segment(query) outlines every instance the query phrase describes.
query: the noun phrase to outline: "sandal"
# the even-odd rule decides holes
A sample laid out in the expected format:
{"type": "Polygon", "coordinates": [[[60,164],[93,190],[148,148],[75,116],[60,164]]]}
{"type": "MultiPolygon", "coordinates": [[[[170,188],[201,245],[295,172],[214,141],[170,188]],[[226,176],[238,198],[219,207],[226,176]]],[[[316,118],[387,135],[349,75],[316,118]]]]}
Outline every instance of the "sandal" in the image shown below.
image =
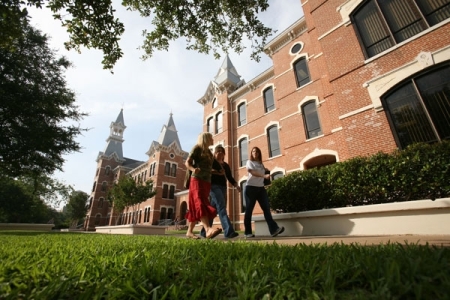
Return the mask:
{"type": "Polygon", "coordinates": [[[186,238],[191,239],[197,240],[201,238],[195,235],[186,235],[186,238]]]}
{"type": "Polygon", "coordinates": [[[214,238],[222,232],[222,229],[218,228],[214,229],[212,233],[206,236],[207,239],[212,239],[214,238]]]}

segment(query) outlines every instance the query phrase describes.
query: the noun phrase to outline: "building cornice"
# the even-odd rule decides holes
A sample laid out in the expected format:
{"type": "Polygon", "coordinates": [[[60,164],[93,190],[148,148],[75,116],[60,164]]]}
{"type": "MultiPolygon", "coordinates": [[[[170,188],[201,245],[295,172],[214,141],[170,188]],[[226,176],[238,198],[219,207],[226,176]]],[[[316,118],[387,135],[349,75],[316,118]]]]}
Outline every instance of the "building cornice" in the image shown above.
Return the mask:
{"type": "Polygon", "coordinates": [[[282,32],[272,40],[264,46],[264,52],[270,57],[277,52],[283,47],[290,42],[298,37],[307,30],[307,25],[304,17],[302,17],[282,32]]]}

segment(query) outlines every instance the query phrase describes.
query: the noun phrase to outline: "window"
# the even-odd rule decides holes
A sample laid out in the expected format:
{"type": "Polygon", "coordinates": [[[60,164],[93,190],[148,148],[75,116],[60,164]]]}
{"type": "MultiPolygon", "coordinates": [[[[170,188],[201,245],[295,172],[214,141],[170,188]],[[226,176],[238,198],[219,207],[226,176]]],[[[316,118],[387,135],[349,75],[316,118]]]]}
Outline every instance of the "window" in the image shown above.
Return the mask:
{"type": "Polygon", "coordinates": [[[175,190],[175,186],[171,185],[169,191],[169,199],[173,199],[175,198],[174,195],[175,190]]]}
{"type": "Polygon", "coordinates": [[[102,208],[103,207],[104,199],[102,196],[99,200],[98,204],[98,208],[102,208]]]}
{"type": "Polygon", "coordinates": [[[290,51],[291,54],[296,54],[300,52],[302,48],[302,44],[300,43],[295,43],[297,44],[293,45],[290,51]]]}
{"type": "Polygon", "coordinates": [[[239,149],[240,167],[245,166],[248,159],[248,142],[246,138],[239,140],[239,149]]]}
{"type": "Polygon", "coordinates": [[[150,176],[154,176],[155,175],[156,163],[152,163],[150,166],[150,176]]]}
{"type": "Polygon", "coordinates": [[[217,104],[217,100],[215,97],[212,102],[212,107],[213,109],[217,107],[218,103],[217,104]]]}
{"type": "Polygon", "coordinates": [[[308,102],[304,105],[302,107],[302,111],[305,130],[306,138],[309,139],[316,137],[322,134],[321,128],[318,115],[316,106],[316,102],[314,100],[308,102]]]}
{"type": "Polygon", "coordinates": [[[170,175],[171,164],[168,162],[165,163],[165,168],[164,175],[170,175]]]}
{"type": "Polygon", "coordinates": [[[107,182],[106,181],[102,183],[101,191],[104,192],[106,192],[107,188],[107,182]]]}
{"type": "Polygon", "coordinates": [[[176,164],[172,164],[171,171],[171,175],[172,177],[176,177],[177,170],[177,166],[176,164]]]}
{"type": "Polygon", "coordinates": [[[207,121],[207,132],[212,133],[213,133],[213,117],[210,117],[207,121]]]}
{"type": "Polygon", "coordinates": [[[298,88],[301,87],[309,82],[310,82],[310,77],[306,59],[305,57],[302,57],[293,64],[294,68],[297,85],[298,88]]]}
{"type": "Polygon", "coordinates": [[[95,181],[93,184],[92,192],[94,192],[95,191],[96,183],[95,181]]]}
{"type": "Polygon", "coordinates": [[[281,154],[280,149],[278,133],[278,127],[276,125],[269,127],[267,130],[268,141],[269,147],[269,157],[273,157],[281,154]]]}
{"type": "Polygon", "coordinates": [[[363,3],[354,13],[351,17],[367,57],[371,57],[388,49],[396,44],[401,42],[450,17],[450,1],[422,0],[368,0],[363,3]]]}
{"type": "Polygon", "coordinates": [[[238,126],[241,126],[246,124],[246,103],[243,103],[239,105],[237,109],[238,111],[238,126]]]}
{"type": "Polygon", "coordinates": [[[167,208],[163,207],[162,206],[160,216],[160,220],[162,220],[166,219],[166,209],[167,208]]]}
{"type": "Polygon", "coordinates": [[[220,112],[216,115],[215,124],[215,133],[217,134],[221,132],[222,132],[223,122],[223,117],[222,112],[220,112]]]}
{"type": "Polygon", "coordinates": [[[172,221],[173,217],[173,208],[168,208],[167,215],[167,219],[171,219],[172,221]]]}
{"type": "Polygon", "coordinates": [[[110,173],[111,168],[108,166],[105,168],[105,175],[109,175],[110,173]]]}
{"type": "Polygon", "coordinates": [[[101,214],[96,214],[94,224],[96,226],[100,225],[101,219],[101,214]]]}
{"type": "Polygon", "coordinates": [[[242,192],[240,193],[241,207],[241,213],[245,213],[246,206],[244,192],[247,182],[248,181],[242,181],[240,184],[241,190],[242,192]]]}
{"type": "Polygon", "coordinates": [[[144,223],[145,223],[149,222],[150,218],[150,212],[151,208],[150,207],[146,207],[144,211],[144,223]]]}
{"type": "Polygon", "coordinates": [[[274,98],[273,92],[273,88],[271,87],[266,89],[265,89],[263,93],[265,110],[266,113],[271,111],[275,109],[274,98]]]}
{"type": "Polygon", "coordinates": [[[385,109],[398,146],[402,149],[413,143],[424,142],[430,143],[446,139],[450,139],[450,62],[445,65],[436,68],[431,71],[411,79],[401,84],[386,95],[382,100],[383,106],[385,109]]]}
{"type": "Polygon", "coordinates": [[[168,186],[169,185],[165,184],[164,183],[163,188],[162,198],[168,198],[168,186]]]}

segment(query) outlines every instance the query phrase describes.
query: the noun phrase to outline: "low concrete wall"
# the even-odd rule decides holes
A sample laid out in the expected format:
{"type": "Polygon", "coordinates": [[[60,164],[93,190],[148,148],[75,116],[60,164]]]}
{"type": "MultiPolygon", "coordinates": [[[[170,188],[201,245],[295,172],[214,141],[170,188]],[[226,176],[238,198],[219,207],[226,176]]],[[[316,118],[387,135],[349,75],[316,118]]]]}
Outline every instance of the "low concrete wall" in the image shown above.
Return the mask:
{"type": "Polygon", "coordinates": [[[28,231],[26,230],[41,231],[51,231],[52,229],[55,225],[53,224],[43,224],[23,223],[0,223],[0,230],[23,230],[28,231]]]}
{"type": "MultiPolygon", "coordinates": [[[[279,226],[285,226],[285,231],[281,236],[321,236],[344,235],[404,235],[408,234],[435,235],[450,235],[450,198],[441,198],[434,201],[424,200],[383,204],[320,210],[292,213],[272,214],[273,218],[279,226]]],[[[268,227],[263,215],[253,216],[256,236],[270,236],[268,227]]]]}
{"type": "Polygon", "coordinates": [[[164,235],[166,230],[167,226],[142,225],[126,224],[128,225],[106,226],[96,226],[96,233],[111,234],[120,234],[141,235],[164,235]]]}

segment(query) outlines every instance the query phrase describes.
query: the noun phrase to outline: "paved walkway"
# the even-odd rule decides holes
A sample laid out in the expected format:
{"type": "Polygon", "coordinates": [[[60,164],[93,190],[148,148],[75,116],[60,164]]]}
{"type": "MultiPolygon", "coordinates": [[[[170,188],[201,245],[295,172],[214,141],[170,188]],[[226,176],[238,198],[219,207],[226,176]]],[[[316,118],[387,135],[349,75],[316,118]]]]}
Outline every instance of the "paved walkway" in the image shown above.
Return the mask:
{"type": "MultiPolygon", "coordinates": [[[[215,238],[215,240],[228,241],[233,241],[238,240],[252,242],[274,243],[290,245],[295,245],[301,243],[309,245],[310,244],[328,244],[328,245],[336,243],[348,244],[375,245],[392,243],[430,245],[450,247],[450,235],[391,235],[369,236],[311,236],[289,237],[284,237],[281,235],[275,238],[269,237],[258,237],[246,239],[241,233],[237,238],[231,239],[225,239],[222,234],[215,238]]],[[[181,237],[185,235],[177,235],[181,237]]]]}

